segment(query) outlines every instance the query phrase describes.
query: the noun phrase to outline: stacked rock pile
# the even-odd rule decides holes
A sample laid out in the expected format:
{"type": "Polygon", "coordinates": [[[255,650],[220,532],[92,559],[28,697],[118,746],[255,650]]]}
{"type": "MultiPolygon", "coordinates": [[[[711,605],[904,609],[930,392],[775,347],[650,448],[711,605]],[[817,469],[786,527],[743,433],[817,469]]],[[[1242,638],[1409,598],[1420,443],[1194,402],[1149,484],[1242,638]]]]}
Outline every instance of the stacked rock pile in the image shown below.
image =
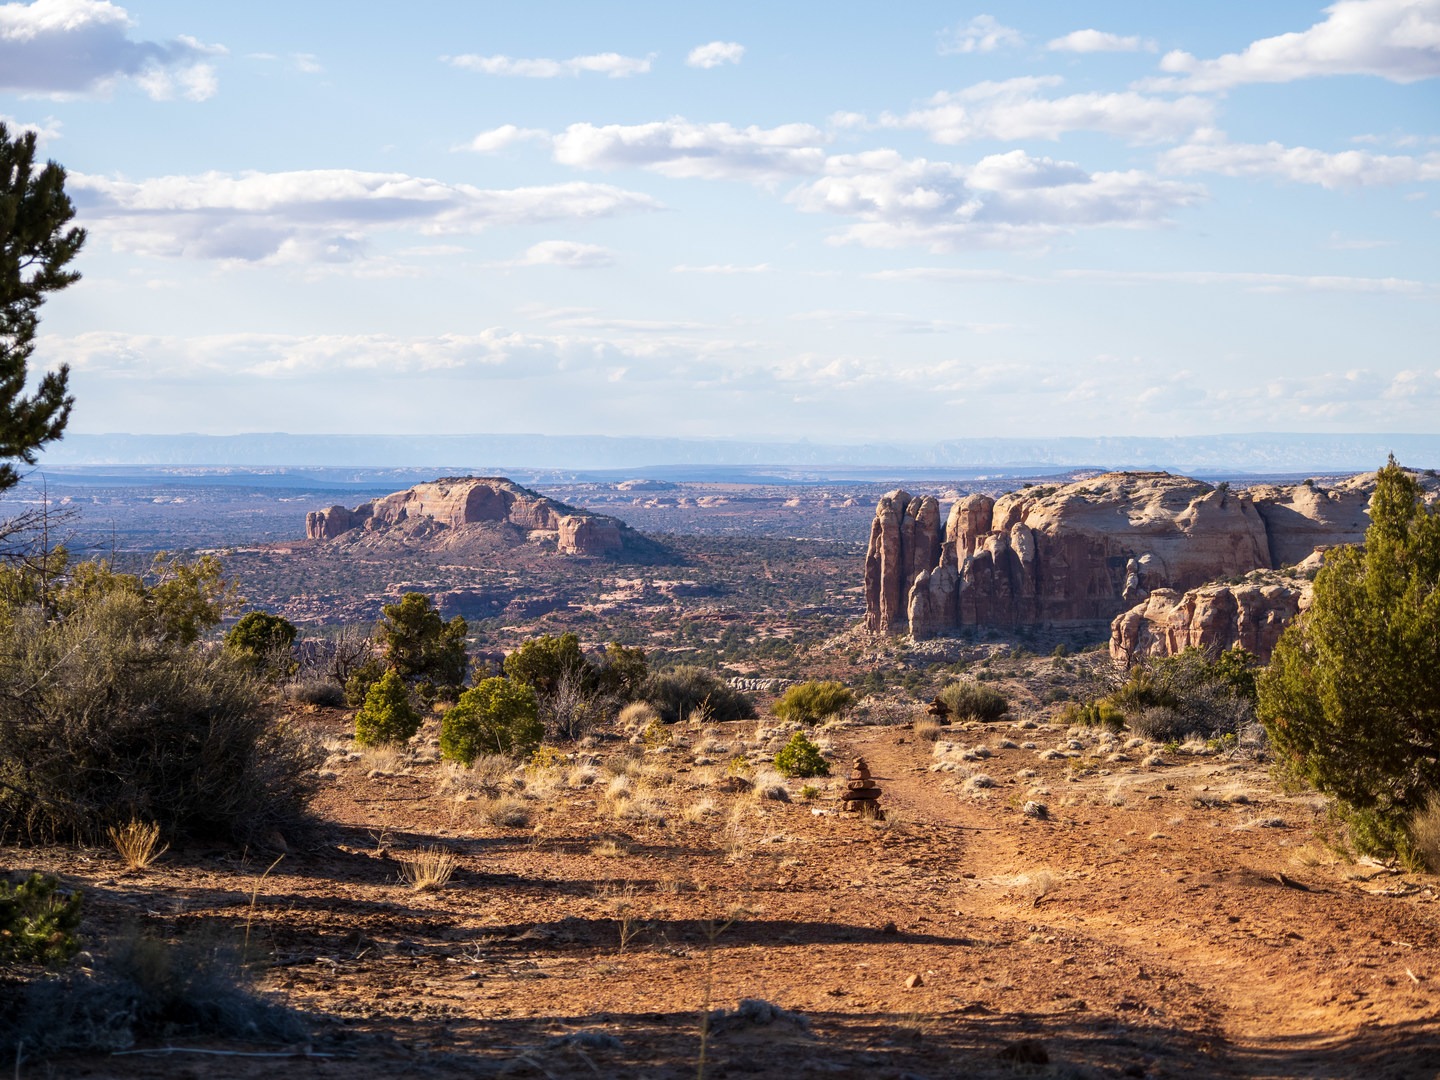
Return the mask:
{"type": "Polygon", "coordinates": [[[841,796],[845,810],[873,820],[884,820],[884,813],[877,803],[882,791],[872,778],[867,764],[863,758],[857,758],[854,762],[853,769],[846,790],[841,796]]]}

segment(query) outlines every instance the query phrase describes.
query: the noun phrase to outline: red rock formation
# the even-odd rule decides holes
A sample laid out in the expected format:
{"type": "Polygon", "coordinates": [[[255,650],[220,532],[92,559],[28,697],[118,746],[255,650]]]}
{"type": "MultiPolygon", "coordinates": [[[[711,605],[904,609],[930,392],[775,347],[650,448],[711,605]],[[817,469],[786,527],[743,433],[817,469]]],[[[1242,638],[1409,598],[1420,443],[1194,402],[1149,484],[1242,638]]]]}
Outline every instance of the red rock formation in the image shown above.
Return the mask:
{"type": "Polygon", "coordinates": [[[872,631],[930,636],[973,624],[1006,626],[1108,620],[1162,588],[1180,593],[1215,580],[1300,561],[1319,544],[1351,543],[1363,538],[1368,477],[1359,477],[1328,491],[1306,486],[1235,491],[1167,473],[1111,473],[1056,488],[1031,487],[996,498],[972,494],[953,503],[938,551],[921,523],[926,501],[897,490],[879,503],[866,561],[867,624],[872,631]]]}
{"type": "Polygon", "coordinates": [[[1116,662],[1127,666],[1142,657],[1172,655],[1194,646],[1213,654],[1239,646],[1267,662],[1286,625],[1310,605],[1311,591],[1309,583],[1292,580],[1281,583],[1213,584],[1181,593],[1168,589],[1156,589],[1144,602],[1117,616],[1111,626],[1110,654],[1116,662]]]}
{"type": "Polygon", "coordinates": [[[941,547],[939,505],[932,495],[914,499],[907,492],[898,489],[882,497],[878,505],[866,557],[865,586],[869,627],[874,632],[893,632],[903,629],[908,620],[907,609],[909,592],[913,581],[938,563],[941,547]]]}
{"type": "Polygon", "coordinates": [[[307,538],[326,541],[359,529],[380,534],[403,525],[407,539],[435,536],[438,530],[488,525],[510,526],[528,533],[554,534],[558,550],[564,554],[599,555],[620,551],[633,533],[615,519],[581,512],[501,478],[447,478],[417,485],[350,510],[340,505],[306,515],[307,538]]]}

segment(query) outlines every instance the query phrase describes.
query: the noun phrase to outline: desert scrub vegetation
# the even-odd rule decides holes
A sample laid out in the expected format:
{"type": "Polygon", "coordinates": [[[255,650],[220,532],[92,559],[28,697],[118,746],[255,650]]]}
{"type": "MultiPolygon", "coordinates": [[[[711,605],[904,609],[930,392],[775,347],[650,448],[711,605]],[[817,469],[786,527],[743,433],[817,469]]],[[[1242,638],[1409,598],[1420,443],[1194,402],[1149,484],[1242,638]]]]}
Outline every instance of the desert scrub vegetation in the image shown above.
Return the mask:
{"type": "Polygon", "coordinates": [[[854,704],[854,695],[844,684],[837,681],[810,680],[788,688],[773,706],[774,715],[780,719],[807,724],[817,724],[842,715],[854,704]]]}
{"type": "Polygon", "coordinates": [[[0,965],[19,963],[54,965],[67,961],[79,950],[80,944],[77,935],[81,918],[82,897],[79,892],[62,892],[55,878],[36,873],[18,884],[0,882],[0,965]]]}
{"type": "Polygon", "coordinates": [[[674,723],[700,715],[709,721],[723,722],[755,718],[757,714],[753,703],[746,695],[730,686],[711,671],[695,666],[680,666],[671,670],[653,674],[646,679],[640,696],[652,705],[666,723],[674,723]]]}
{"type": "Polygon", "coordinates": [[[1425,507],[1421,486],[1392,459],[1379,470],[1363,547],[1342,547],[1330,552],[1315,579],[1313,604],[1284,633],[1258,685],[1259,712],[1284,773],[1336,798],[1358,849],[1397,856],[1414,865],[1421,862],[1413,826],[1440,791],[1440,666],[1434,662],[1440,634],[1440,511],[1425,507]]]}
{"type": "Polygon", "coordinates": [[[419,730],[423,718],[410,701],[410,691],[394,670],[388,670],[369,687],[363,703],[354,718],[355,740],[358,745],[368,747],[408,742],[419,730]]]}
{"type": "Polygon", "coordinates": [[[205,649],[197,641],[236,601],[215,560],[187,564],[161,559],[148,577],[115,573],[106,563],[50,564],[45,577],[8,567],[0,576],[0,682],[25,692],[0,695],[0,835],[42,841],[103,841],[107,829],[139,818],[157,824],[167,836],[247,841],[300,828],[318,780],[319,751],[281,720],[264,683],[225,649],[205,649]]]}
{"type": "Polygon", "coordinates": [[[951,720],[973,720],[988,723],[998,721],[1010,711],[1009,701],[1001,691],[978,682],[954,681],[943,687],[936,696],[948,707],[951,720]]]}
{"type": "Polygon", "coordinates": [[[535,692],[529,685],[499,677],[485,679],[460,695],[459,702],[442,716],[440,747],[443,758],[467,765],[482,753],[515,756],[529,755],[539,747],[544,735],[544,728],[539,718],[535,692]]]}
{"type": "Polygon", "coordinates": [[[1192,734],[1202,739],[1234,735],[1255,722],[1256,680],[1256,657],[1240,649],[1225,650],[1213,659],[1202,650],[1191,648],[1167,657],[1149,657],[1131,667],[1124,682],[1106,700],[1094,706],[1098,713],[1107,704],[1123,713],[1126,725],[1137,735],[1155,742],[1179,741],[1192,734]]]}
{"type": "Polygon", "coordinates": [[[830,775],[829,763],[824,758],[819,747],[801,732],[797,730],[788,742],[774,757],[775,770],[784,776],[792,778],[811,778],[830,775]]]}

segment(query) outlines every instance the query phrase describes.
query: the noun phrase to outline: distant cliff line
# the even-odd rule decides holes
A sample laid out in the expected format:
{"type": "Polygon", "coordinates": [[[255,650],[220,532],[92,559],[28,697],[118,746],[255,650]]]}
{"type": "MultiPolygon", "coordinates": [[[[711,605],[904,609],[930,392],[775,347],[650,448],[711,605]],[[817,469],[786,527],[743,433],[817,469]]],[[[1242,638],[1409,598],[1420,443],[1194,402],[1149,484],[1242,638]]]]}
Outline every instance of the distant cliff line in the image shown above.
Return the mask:
{"type": "Polygon", "coordinates": [[[585,435],[501,434],[459,435],[329,435],[278,433],[150,435],[114,434],[70,434],[44,452],[42,465],[201,465],[271,467],[431,467],[456,474],[495,475],[514,468],[629,469],[669,466],[760,466],[806,468],[1096,468],[1107,470],[1164,470],[1173,472],[1350,473],[1371,469],[1390,454],[1416,468],[1440,467],[1440,434],[1320,434],[1262,433],[1172,437],[1078,437],[978,438],[919,443],[885,440],[853,444],[793,441],[585,435]]]}

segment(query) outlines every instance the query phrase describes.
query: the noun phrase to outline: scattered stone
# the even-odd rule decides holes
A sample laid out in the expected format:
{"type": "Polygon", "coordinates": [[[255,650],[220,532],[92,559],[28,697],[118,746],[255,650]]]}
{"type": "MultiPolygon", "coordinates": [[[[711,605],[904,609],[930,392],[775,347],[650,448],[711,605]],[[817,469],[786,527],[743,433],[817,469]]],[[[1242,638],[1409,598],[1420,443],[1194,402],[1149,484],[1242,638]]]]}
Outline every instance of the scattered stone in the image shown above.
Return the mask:
{"type": "Polygon", "coordinates": [[[913,989],[925,986],[922,974],[916,973],[910,976],[906,979],[904,984],[907,989],[913,989]]]}

